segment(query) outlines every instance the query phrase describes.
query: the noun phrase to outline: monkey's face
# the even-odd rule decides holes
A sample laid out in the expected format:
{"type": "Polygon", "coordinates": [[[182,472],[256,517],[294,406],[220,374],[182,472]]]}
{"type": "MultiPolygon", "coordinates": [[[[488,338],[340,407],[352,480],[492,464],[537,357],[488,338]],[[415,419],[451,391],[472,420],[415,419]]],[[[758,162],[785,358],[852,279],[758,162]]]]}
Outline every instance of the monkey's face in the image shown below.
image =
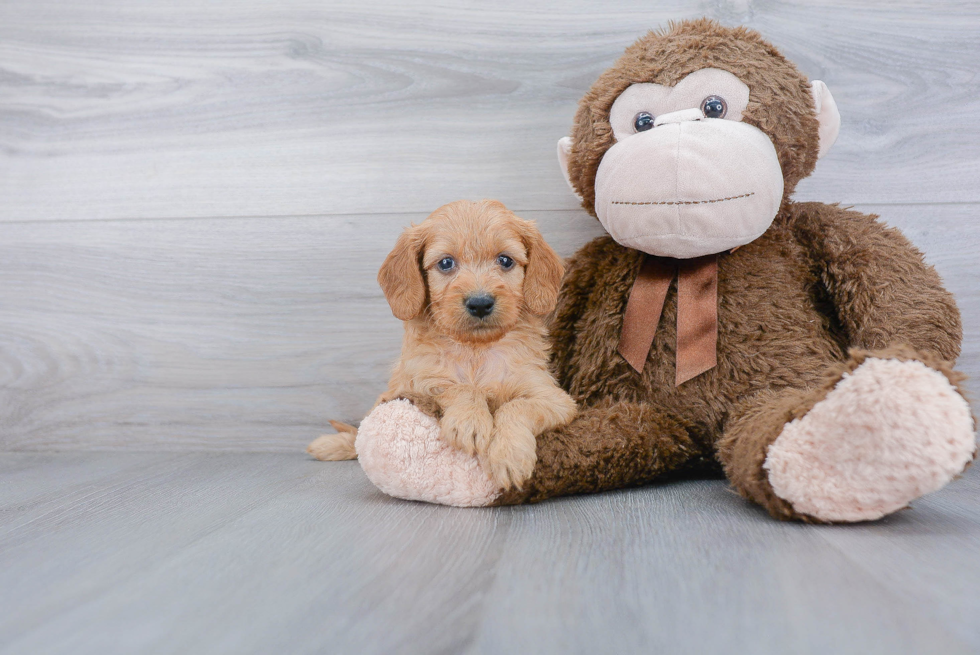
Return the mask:
{"type": "Polygon", "coordinates": [[[622,245],[660,256],[690,258],[730,249],[758,238],[768,228],[779,208],[783,193],[783,175],[774,146],[765,133],[753,126],[739,121],[749,99],[749,88],[731,73],[709,68],[690,74],[674,87],[645,83],[631,85],[615,100],[609,115],[616,142],[603,156],[595,181],[597,217],[609,233],[622,245]]]}
{"type": "MultiPolygon", "coordinates": [[[[750,86],[733,72],[709,65],[673,76],[653,63],[681,52],[686,56],[711,58],[718,53],[668,47],[670,37],[653,36],[645,39],[659,48],[657,38],[667,44],[655,53],[636,46],[594,86],[580,108],[575,142],[567,136],[559,142],[559,157],[566,177],[613,238],[622,245],[661,257],[692,258],[725,251],[755,240],[767,230],[778,212],[785,195],[834,141],[840,119],[832,97],[823,82],[809,83],[787,62],[754,43],[761,69],[747,71],[756,94],[750,99],[750,86]],[[646,77],[663,83],[646,82],[622,83],[626,72],[635,81],[645,67],[657,70],[646,77]],[[769,63],[782,77],[762,74],[769,63]],[[613,84],[622,90],[609,96],[613,84]],[[642,51],[645,57],[629,59],[642,51]]],[[[706,29],[725,29],[710,23],[706,29]]]]}

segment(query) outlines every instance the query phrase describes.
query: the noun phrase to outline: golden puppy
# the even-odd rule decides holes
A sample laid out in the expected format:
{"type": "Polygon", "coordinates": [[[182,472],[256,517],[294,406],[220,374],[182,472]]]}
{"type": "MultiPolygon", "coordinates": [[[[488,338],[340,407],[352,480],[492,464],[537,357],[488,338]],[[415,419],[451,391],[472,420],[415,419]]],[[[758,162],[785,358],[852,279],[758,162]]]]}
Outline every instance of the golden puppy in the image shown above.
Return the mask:
{"type": "MultiPolygon", "coordinates": [[[[548,370],[548,341],[543,317],[554,309],[563,272],[561,260],[543,239],[533,222],[520,219],[497,201],[458,201],[437,209],[422,224],[404,230],[379,272],[378,280],[395,316],[406,323],[400,360],[395,365],[387,390],[374,405],[404,397],[440,419],[441,435],[449,444],[479,458],[485,470],[500,487],[520,486],[531,475],[536,461],[536,436],[546,430],[569,422],[577,412],[574,401],[558,387],[548,370]]],[[[322,460],[353,459],[356,428],[331,421],[339,433],[322,436],[310,444],[307,452],[322,460]]]]}

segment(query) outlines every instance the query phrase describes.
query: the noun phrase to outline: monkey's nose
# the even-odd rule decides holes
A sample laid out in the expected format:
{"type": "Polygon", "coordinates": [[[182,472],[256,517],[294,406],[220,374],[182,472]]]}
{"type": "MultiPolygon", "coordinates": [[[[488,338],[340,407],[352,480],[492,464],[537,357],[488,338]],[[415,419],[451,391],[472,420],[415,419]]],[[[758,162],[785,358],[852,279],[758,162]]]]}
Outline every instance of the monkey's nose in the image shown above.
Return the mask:
{"type": "Polygon", "coordinates": [[[490,294],[481,294],[467,298],[465,302],[465,306],[471,315],[478,318],[483,318],[490,314],[493,310],[495,300],[490,294]]]}
{"type": "Polygon", "coordinates": [[[700,108],[692,108],[668,113],[657,117],[654,122],[654,127],[666,124],[704,120],[705,116],[700,108]]]}

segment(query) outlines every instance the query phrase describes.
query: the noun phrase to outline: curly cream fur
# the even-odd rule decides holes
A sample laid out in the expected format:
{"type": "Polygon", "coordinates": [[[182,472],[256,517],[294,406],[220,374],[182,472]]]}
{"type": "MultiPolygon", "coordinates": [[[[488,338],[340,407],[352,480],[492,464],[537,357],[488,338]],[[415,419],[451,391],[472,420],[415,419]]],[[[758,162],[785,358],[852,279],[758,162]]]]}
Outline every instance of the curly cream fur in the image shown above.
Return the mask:
{"type": "MultiPolygon", "coordinates": [[[[442,207],[402,235],[379,273],[379,280],[396,316],[406,319],[401,357],[394,367],[387,390],[374,405],[403,397],[440,416],[442,439],[464,453],[477,456],[500,488],[519,487],[532,473],[536,459],[536,435],[566,423],[575,416],[575,402],[558,387],[547,368],[549,349],[543,316],[554,308],[563,271],[562,263],[532,223],[517,217],[499,202],[457,202],[442,207]],[[481,320],[467,313],[464,301],[474,293],[488,293],[494,297],[494,311],[481,320]],[[436,264],[450,256],[456,264],[451,271],[442,272],[436,264]],[[497,258],[504,253],[516,262],[511,269],[502,267],[497,258]]],[[[325,435],[312,443],[307,451],[319,459],[353,459],[355,429],[340,428],[337,435],[325,435]]]]}

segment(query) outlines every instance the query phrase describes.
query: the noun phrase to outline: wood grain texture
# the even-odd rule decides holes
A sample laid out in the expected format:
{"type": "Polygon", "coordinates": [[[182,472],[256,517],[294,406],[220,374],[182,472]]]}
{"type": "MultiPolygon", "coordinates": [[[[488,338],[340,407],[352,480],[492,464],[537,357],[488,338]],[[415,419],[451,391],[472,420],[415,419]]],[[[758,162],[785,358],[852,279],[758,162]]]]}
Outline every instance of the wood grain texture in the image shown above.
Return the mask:
{"type": "MultiPolygon", "coordinates": [[[[403,226],[424,215],[374,216],[370,230],[359,217],[37,223],[7,224],[0,248],[0,289],[6,304],[0,318],[0,445],[5,448],[258,449],[300,450],[334,418],[361,417],[382,390],[400,347],[402,324],[393,318],[375,280],[378,267],[403,226]]],[[[599,234],[596,222],[578,211],[534,214],[551,243],[567,255],[584,235],[599,234]]]]}
{"type": "Polygon", "coordinates": [[[976,470],[910,509],[875,524],[833,527],[778,523],[728,490],[723,481],[691,481],[608,494],[565,498],[536,506],[489,509],[456,509],[389,499],[372,487],[355,462],[319,463],[298,454],[143,454],[143,468],[121,453],[0,453],[0,470],[32,468],[43,461],[51,485],[11,504],[0,494],[0,650],[3,654],[140,652],[167,653],[567,653],[571,652],[826,653],[971,653],[980,648],[974,556],[980,543],[980,471],[976,470]],[[56,479],[71,470],[76,482],[62,485],[56,479]],[[87,466],[94,469],[88,482],[77,473],[87,466]]]}
{"type": "MultiPolygon", "coordinates": [[[[922,595],[941,596],[948,581],[934,581],[930,590],[910,586],[885,592],[876,578],[819,537],[820,528],[777,522],[733,493],[721,482],[694,482],[548,503],[515,511],[502,559],[515,564],[498,572],[486,604],[486,616],[477,639],[482,652],[536,652],[544,634],[555,641],[550,652],[834,653],[969,652],[969,636],[956,635],[940,615],[945,603],[929,614],[919,609],[922,595]]],[[[975,544],[980,534],[975,524],[959,526],[971,535],[967,541],[975,544]]],[[[863,530],[858,527],[852,539],[864,547],[863,530]]],[[[883,527],[894,543],[902,531],[883,527]]],[[[970,547],[960,542],[956,547],[965,557],[970,547]]]]}
{"type": "MultiPolygon", "coordinates": [[[[288,653],[359,652],[420,652],[460,652],[479,621],[481,599],[490,583],[504,535],[497,512],[451,509],[384,498],[366,479],[355,462],[326,467],[299,454],[287,456],[184,454],[164,464],[158,455],[148,455],[145,469],[115,476],[97,492],[86,486],[26,513],[0,536],[0,653],[46,653],[167,652],[288,653]]],[[[63,460],[77,456],[96,462],[118,454],[55,455],[47,465],[56,474],[63,460]]]]}
{"type": "Polygon", "coordinates": [[[980,586],[980,568],[977,564],[976,550],[980,533],[977,528],[980,517],[980,471],[975,464],[962,479],[951,484],[945,491],[916,501],[911,511],[902,512],[879,524],[868,525],[858,534],[836,526],[819,532],[821,537],[839,549],[846,558],[867,572],[886,590],[912,603],[926,616],[946,623],[956,638],[968,640],[977,650],[976,600],[980,586]]]}
{"type": "Polygon", "coordinates": [[[980,93],[980,5],[969,0],[861,4],[836,0],[780,2],[674,0],[639,6],[632,2],[476,2],[379,4],[298,0],[271,3],[195,2],[180,0],[156,6],[134,0],[88,3],[42,0],[6,0],[0,12],[0,222],[72,219],[264,216],[428,211],[457,197],[496,197],[518,210],[575,209],[576,203],[564,184],[555,161],[555,143],[568,131],[577,101],[595,78],[638,36],[671,20],[705,15],[759,29],[809,76],[829,83],[845,121],[838,143],[800,190],[800,198],[850,202],[980,202],[980,133],[975,128],[975,99],[980,93]]]}
{"type": "MultiPolygon", "coordinates": [[[[424,215],[372,215],[370,228],[361,216],[254,219],[46,222],[5,224],[0,249],[0,295],[5,303],[0,319],[0,449],[301,450],[332,419],[359,420],[384,388],[389,369],[400,349],[401,323],[392,317],[375,280],[377,269],[402,227],[424,215]]],[[[935,264],[958,299],[967,329],[961,368],[972,376],[980,375],[980,264],[974,255],[980,236],[975,205],[862,207],[903,228],[935,264]]],[[[600,232],[596,221],[580,211],[525,212],[539,223],[545,236],[565,256],[600,232]]]]}

